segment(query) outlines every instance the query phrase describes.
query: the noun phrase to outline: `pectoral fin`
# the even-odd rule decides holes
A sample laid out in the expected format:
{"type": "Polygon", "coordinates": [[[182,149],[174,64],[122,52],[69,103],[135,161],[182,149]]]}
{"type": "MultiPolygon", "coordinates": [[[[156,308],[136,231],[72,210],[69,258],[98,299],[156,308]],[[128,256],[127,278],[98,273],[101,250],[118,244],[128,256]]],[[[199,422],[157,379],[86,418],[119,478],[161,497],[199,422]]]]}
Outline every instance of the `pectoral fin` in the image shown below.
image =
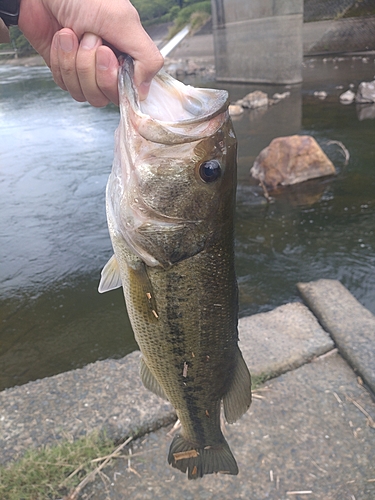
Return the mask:
{"type": "Polygon", "coordinates": [[[141,357],[140,369],[140,373],[141,379],[145,387],[152,392],[163,399],[168,400],[163,389],[150,370],[143,359],[141,357]]]}
{"type": "Polygon", "coordinates": [[[129,266],[129,280],[136,282],[137,286],[140,290],[142,303],[142,309],[144,304],[148,303],[146,306],[150,313],[150,320],[158,321],[159,317],[156,302],[154,295],[153,288],[146,270],[146,266],[143,261],[139,261],[136,265],[129,266]]]}
{"type": "Polygon", "coordinates": [[[117,288],[121,287],[122,285],[119,266],[115,255],[113,255],[104,267],[101,273],[101,278],[98,289],[99,293],[103,293],[117,288]]]}
{"type": "Polygon", "coordinates": [[[248,409],[251,403],[251,377],[247,366],[242,356],[240,349],[238,348],[236,365],[232,381],[228,391],[223,398],[224,414],[228,423],[232,423],[238,420],[248,409]]]}

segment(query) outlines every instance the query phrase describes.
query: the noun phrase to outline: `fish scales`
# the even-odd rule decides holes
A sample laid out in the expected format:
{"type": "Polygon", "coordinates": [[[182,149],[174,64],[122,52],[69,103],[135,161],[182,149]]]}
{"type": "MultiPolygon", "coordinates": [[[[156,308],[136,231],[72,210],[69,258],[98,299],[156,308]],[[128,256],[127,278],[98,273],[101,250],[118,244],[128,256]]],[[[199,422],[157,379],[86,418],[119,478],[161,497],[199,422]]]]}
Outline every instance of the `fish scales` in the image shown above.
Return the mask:
{"type": "Polygon", "coordinates": [[[115,255],[104,268],[99,289],[101,293],[122,285],[129,317],[142,354],[141,375],[145,387],[169,400],[176,410],[182,429],[172,442],[168,458],[172,466],[188,474],[190,479],[217,472],[238,474],[238,467],[220,428],[221,400],[227,421],[234,422],[248,409],[251,401],[251,386],[250,375],[238,346],[237,318],[238,314],[238,297],[234,263],[233,233],[236,177],[236,141],[227,110],[227,94],[223,91],[188,87],[162,72],[155,77],[147,102],[140,106],[132,81],[132,60],[125,57],[119,75],[121,120],[116,135],[116,150],[112,172],[107,185],[107,219],[115,255]],[[168,108],[168,119],[175,108],[175,121],[164,119],[160,101],[168,108]]]}

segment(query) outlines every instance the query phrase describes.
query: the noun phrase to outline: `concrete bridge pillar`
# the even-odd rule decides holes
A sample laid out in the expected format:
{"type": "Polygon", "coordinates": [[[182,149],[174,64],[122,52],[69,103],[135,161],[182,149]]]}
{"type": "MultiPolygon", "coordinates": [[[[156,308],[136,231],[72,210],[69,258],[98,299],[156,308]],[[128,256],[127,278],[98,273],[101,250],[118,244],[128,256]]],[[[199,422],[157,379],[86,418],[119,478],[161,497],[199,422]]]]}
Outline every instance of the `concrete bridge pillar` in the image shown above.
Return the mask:
{"type": "Polygon", "coordinates": [[[303,56],[302,43],[303,9],[303,0],[211,0],[212,6],[216,72],[217,80],[222,81],[275,83],[288,84],[298,83],[302,81],[302,60],[303,56]]]}

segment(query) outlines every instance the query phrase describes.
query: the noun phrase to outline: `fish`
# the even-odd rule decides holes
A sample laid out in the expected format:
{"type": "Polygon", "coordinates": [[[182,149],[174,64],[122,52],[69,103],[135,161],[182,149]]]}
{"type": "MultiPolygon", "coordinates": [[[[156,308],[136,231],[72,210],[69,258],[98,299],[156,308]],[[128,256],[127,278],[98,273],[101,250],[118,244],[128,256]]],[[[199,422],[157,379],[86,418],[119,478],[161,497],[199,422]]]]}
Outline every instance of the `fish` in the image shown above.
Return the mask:
{"type": "Polygon", "coordinates": [[[237,142],[228,111],[228,93],[224,90],[200,89],[181,83],[162,70],[153,79],[147,99],[140,102],[133,82],[134,66],[130,56],[123,56],[119,71],[120,122],[115,134],[115,150],[112,170],[106,187],[106,206],[108,226],[114,254],[102,270],[98,292],[102,293],[122,286],[129,318],[141,353],[140,376],[145,387],[174,406],[182,428],[172,441],[168,456],[169,464],[194,479],[213,473],[238,474],[238,466],[221,429],[221,406],[228,423],[236,422],[247,410],[251,402],[251,377],[238,345],[238,294],[234,263],[234,222],[236,179],[237,142]]]}

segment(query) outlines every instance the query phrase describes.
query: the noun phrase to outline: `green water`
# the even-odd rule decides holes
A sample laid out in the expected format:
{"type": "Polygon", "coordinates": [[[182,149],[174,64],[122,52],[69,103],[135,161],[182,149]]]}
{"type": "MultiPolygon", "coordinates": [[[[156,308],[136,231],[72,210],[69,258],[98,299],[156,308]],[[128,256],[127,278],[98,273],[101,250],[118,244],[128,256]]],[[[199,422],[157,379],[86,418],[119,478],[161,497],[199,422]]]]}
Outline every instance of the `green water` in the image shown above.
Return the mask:
{"type": "MultiPolygon", "coordinates": [[[[111,255],[111,247],[105,220],[104,191],[113,156],[113,134],[118,122],[118,111],[113,107],[99,110],[73,101],[55,86],[46,68],[12,68],[0,66],[0,182],[2,195],[0,201],[0,367],[0,389],[24,383],[110,357],[122,357],[136,348],[125,310],[122,294],[119,290],[102,295],[96,292],[102,267],[111,255]]],[[[375,119],[363,119],[355,105],[345,106],[339,103],[338,96],[352,84],[372,80],[375,74],[374,56],[367,56],[368,62],[358,59],[305,60],[304,84],[290,89],[292,96],[269,108],[246,113],[234,123],[239,143],[237,211],[236,216],[236,262],[240,294],[240,312],[241,316],[269,310],[289,301],[300,300],[295,286],[296,282],[327,278],[339,279],[368,309],[375,313],[375,119]],[[313,134],[337,167],[338,176],[312,181],[287,188],[274,195],[272,203],[267,203],[260,189],[248,174],[256,155],[276,136],[296,134],[313,134]],[[338,146],[326,144],[330,140],[341,141],[350,152],[350,160],[347,166],[338,146]],[[325,90],[329,95],[324,101],[313,96],[314,90],[325,90]]],[[[221,84],[234,100],[257,88],[271,94],[287,90],[283,87],[231,85],[221,84]]],[[[202,82],[213,87],[216,82],[202,82]]]]}

